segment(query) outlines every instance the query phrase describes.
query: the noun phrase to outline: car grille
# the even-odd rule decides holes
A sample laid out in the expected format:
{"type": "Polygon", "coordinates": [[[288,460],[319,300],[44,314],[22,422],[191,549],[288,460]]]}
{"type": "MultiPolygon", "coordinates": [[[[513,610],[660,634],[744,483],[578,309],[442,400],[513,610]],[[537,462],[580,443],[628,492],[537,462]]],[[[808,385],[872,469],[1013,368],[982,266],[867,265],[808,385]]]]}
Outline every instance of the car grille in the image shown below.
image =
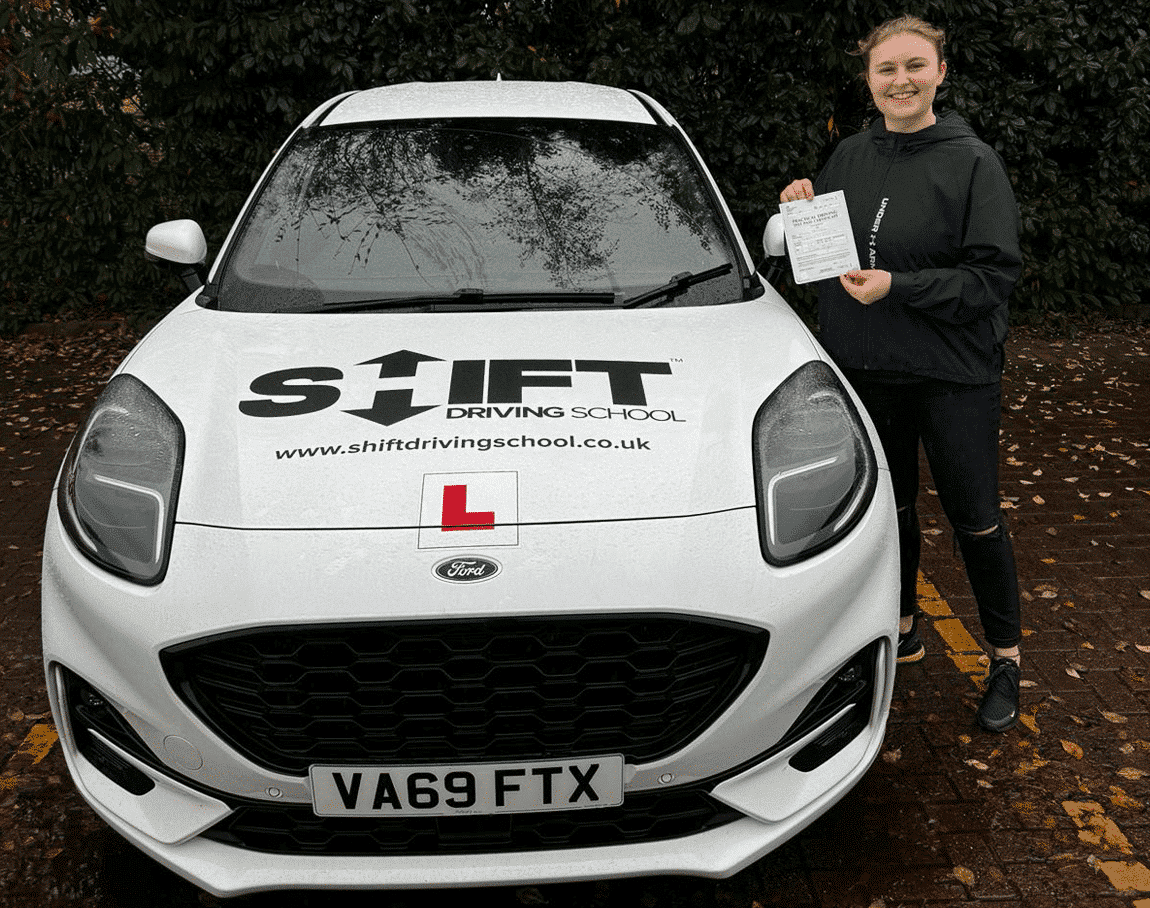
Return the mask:
{"type": "Polygon", "coordinates": [[[284,773],[304,773],[311,764],[349,764],[474,762],[622,753],[630,763],[645,762],[670,754],[687,744],[737,697],[761,665],[769,641],[767,631],[725,622],[660,614],[302,626],[249,630],[186,643],[165,650],[160,657],[170,683],[191,709],[239,752],[261,765],[284,773]]]}
{"type": "Polygon", "coordinates": [[[741,818],[741,814],[696,787],[630,794],[621,806],[602,809],[479,817],[407,818],[316,817],[309,805],[243,805],[202,835],[207,839],[250,850],[284,854],[367,855],[406,855],[499,852],[589,847],[665,840],[705,831],[741,818]]]}

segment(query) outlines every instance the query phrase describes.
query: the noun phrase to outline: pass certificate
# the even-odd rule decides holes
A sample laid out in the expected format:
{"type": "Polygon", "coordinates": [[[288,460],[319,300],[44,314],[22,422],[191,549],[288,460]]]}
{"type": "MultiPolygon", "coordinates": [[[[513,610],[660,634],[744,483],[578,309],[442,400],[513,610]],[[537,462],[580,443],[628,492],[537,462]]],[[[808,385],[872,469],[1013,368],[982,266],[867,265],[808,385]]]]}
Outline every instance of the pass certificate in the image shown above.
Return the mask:
{"type": "Polygon", "coordinates": [[[814,199],[782,203],[780,209],[784,219],[787,247],[796,284],[803,284],[834,277],[859,268],[860,264],[847,209],[844,192],[840,191],[818,195],[814,199]]]}

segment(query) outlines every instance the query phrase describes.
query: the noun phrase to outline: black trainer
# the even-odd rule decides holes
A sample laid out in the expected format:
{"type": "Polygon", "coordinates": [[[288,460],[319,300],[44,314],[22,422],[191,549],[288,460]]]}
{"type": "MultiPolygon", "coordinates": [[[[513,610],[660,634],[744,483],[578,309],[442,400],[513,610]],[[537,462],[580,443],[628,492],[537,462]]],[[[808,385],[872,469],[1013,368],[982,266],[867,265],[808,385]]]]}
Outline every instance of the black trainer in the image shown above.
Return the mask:
{"type": "Polygon", "coordinates": [[[994,657],[991,661],[990,671],[986,681],[986,692],[977,712],[977,719],[982,728],[992,732],[1004,732],[1014,727],[1019,720],[1019,703],[1021,672],[1019,665],[1012,659],[1007,657],[994,657]]]}
{"type": "Polygon", "coordinates": [[[911,628],[908,632],[899,632],[897,652],[897,663],[908,663],[920,661],[925,655],[925,647],[918,633],[919,612],[913,616],[911,628]]]}

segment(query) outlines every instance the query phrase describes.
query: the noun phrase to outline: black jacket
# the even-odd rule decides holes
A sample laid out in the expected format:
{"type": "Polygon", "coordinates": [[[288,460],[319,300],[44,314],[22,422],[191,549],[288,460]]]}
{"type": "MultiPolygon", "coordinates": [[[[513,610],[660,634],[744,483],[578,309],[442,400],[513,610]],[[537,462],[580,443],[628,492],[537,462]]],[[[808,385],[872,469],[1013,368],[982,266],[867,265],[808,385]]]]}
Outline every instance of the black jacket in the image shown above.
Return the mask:
{"type": "Polygon", "coordinates": [[[841,141],[815,183],[816,193],[844,190],[862,268],[884,269],[893,273],[889,296],[867,307],[850,297],[835,278],[819,283],[820,340],[839,366],[975,384],[997,381],[1001,375],[1007,324],[1007,298],[1021,271],[1017,205],[1001,159],[958,115],[950,114],[924,130],[907,134],[889,133],[880,117],[868,131],[841,141]]]}

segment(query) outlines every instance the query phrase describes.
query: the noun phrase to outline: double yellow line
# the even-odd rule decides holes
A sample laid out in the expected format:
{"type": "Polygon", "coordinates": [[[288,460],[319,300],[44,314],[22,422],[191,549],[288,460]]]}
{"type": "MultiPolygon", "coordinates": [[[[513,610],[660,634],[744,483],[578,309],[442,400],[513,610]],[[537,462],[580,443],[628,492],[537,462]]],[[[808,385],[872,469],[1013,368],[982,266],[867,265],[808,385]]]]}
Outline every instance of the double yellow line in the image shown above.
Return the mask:
{"type": "MultiPolygon", "coordinates": [[[[920,572],[918,576],[917,595],[920,609],[933,619],[932,625],[946,646],[948,657],[976,688],[982,691],[988,661],[984,651],[937,590],[920,572]]],[[[1113,820],[1105,815],[1105,808],[1097,801],[1068,801],[1061,802],[1061,807],[1079,829],[1079,838],[1083,843],[1133,858],[1133,849],[1128,840],[1113,820]]],[[[1150,869],[1138,860],[1103,860],[1092,854],[1086,863],[1105,875],[1115,889],[1122,893],[1150,893],[1150,869]]],[[[1020,713],[1020,722],[1037,736],[1039,731],[1034,713],[1020,713]]],[[[1140,898],[1133,901],[1132,908],[1150,908],[1150,898],[1140,898]]],[[[1031,770],[1045,764],[1036,756],[1026,767],[1031,770]]]]}

